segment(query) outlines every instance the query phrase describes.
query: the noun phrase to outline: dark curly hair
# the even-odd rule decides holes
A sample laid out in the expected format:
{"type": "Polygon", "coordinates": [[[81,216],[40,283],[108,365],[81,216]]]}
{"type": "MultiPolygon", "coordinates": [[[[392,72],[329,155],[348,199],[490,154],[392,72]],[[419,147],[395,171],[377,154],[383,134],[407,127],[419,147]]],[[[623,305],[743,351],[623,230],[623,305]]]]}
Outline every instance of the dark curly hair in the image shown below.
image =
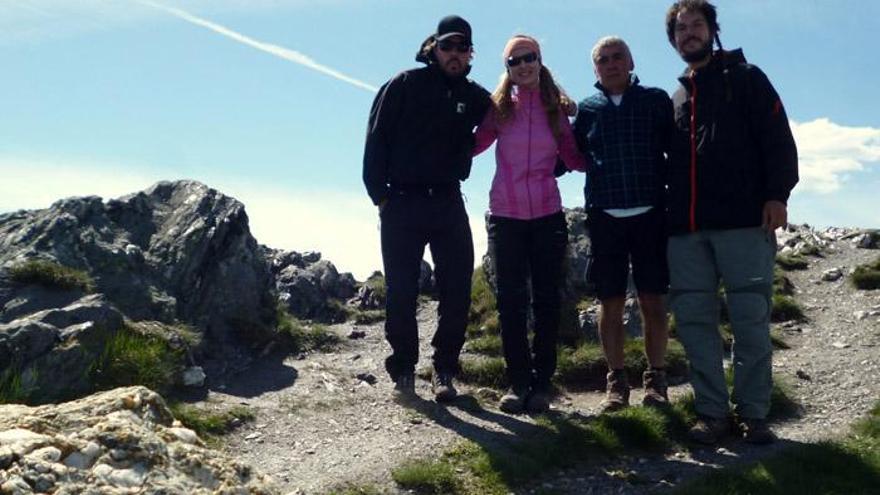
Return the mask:
{"type": "Polygon", "coordinates": [[[675,30],[678,14],[684,11],[700,12],[705,18],[709,28],[719,48],[722,48],[720,39],[718,35],[720,31],[720,27],[717,21],[717,14],[716,7],[707,0],[678,0],[668,10],[666,16],[666,29],[669,42],[675,47],[675,30]]]}

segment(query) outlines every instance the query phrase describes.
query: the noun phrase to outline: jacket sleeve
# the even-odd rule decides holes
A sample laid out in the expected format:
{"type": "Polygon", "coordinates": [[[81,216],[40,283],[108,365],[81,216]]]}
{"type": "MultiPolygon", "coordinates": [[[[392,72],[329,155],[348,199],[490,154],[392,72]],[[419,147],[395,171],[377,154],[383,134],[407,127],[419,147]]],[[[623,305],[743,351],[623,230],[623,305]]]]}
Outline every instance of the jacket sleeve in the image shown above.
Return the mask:
{"type": "Polygon", "coordinates": [[[591,163],[587,157],[579,151],[572,128],[567,116],[562,112],[560,112],[560,123],[559,156],[569,170],[586,171],[591,163]]]}
{"type": "Polygon", "coordinates": [[[792,190],[799,180],[798,171],[798,158],[796,146],[785,110],[779,96],[765,74],[757,67],[751,65],[748,79],[749,95],[747,101],[749,112],[750,125],[753,130],[753,137],[760,148],[762,158],[766,201],[775,200],[786,203],[792,190]]]}
{"type": "Polygon", "coordinates": [[[495,112],[491,108],[486,114],[482,122],[477,128],[475,135],[475,142],[473,152],[473,156],[480,154],[491,146],[497,138],[497,129],[495,121],[495,112]]]}
{"type": "Polygon", "coordinates": [[[654,138],[656,141],[657,152],[663,156],[657,158],[662,163],[661,176],[665,185],[671,156],[672,142],[675,123],[673,102],[665,91],[659,91],[658,101],[657,104],[658,108],[655,116],[656,120],[654,124],[654,138]]]}
{"type": "Polygon", "coordinates": [[[379,91],[374,101],[370,112],[366,137],[363,164],[363,180],[372,202],[377,205],[389,196],[388,186],[390,167],[390,155],[391,135],[395,128],[402,105],[402,80],[404,76],[402,74],[388,81],[379,91]]]}

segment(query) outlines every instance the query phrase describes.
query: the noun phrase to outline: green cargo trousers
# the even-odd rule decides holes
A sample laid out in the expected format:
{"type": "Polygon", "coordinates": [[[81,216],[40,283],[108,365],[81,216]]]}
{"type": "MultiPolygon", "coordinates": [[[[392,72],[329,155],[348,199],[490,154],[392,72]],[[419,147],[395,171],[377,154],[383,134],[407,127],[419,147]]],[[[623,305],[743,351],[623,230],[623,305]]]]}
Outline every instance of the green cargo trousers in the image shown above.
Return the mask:
{"type": "Polygon", "coordinates": [[[751,228],[705,231],[670,237],[668,243],[668,259],[670,274],[670,306],[675,318],[676,332],[685,349],[690,365],[690,379],[694,391],[696,413],[715,418],[724,418],[729,414],[728,394],[723,367],[723,343],[719,331],[719,283],[723,283],[734,340],[731,358],[734,378],[733,393],[730,399],[734,406],[734,413],[741,418],[764,419],[768,413],[772,386],[772,348],[769,332],[773,275],[776,247],[775,236],[757,227],[751,228]]]}

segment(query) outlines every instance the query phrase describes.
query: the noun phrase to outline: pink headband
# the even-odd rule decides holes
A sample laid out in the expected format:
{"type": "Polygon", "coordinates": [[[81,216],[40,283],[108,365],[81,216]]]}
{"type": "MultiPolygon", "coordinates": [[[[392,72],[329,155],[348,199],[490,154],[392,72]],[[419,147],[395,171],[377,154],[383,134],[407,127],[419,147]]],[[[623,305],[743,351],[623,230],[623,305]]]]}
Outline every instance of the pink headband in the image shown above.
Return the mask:
{"type": "Polygon", "coordinates": [[[503,60],[506,61],[516,49],[523,48],[527,48],[536,53],[540,57],[541,54],[539,44],[533,39],[520,36],[515,36],[508,41],[503,51],[503,60]]]}

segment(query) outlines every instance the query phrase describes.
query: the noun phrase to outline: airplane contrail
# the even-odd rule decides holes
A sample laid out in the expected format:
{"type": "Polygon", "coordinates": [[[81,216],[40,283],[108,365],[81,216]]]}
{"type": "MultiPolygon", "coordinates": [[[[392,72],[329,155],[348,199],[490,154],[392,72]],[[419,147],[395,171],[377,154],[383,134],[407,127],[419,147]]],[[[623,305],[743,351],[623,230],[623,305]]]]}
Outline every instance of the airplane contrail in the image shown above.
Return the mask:
{"type": "Polygon", "coordinates": [[[299,52],[277,45],[260,41],[234,31],[220,25],[193,15],[185,11],[146,0],[135,0],[140,3],[165,12],[193,24],[203,27],[246,45],[325,74],[363,89],[376,93],[378,88],[370,84],[347,75],[317,62],[311,58],[299,52]]]}

